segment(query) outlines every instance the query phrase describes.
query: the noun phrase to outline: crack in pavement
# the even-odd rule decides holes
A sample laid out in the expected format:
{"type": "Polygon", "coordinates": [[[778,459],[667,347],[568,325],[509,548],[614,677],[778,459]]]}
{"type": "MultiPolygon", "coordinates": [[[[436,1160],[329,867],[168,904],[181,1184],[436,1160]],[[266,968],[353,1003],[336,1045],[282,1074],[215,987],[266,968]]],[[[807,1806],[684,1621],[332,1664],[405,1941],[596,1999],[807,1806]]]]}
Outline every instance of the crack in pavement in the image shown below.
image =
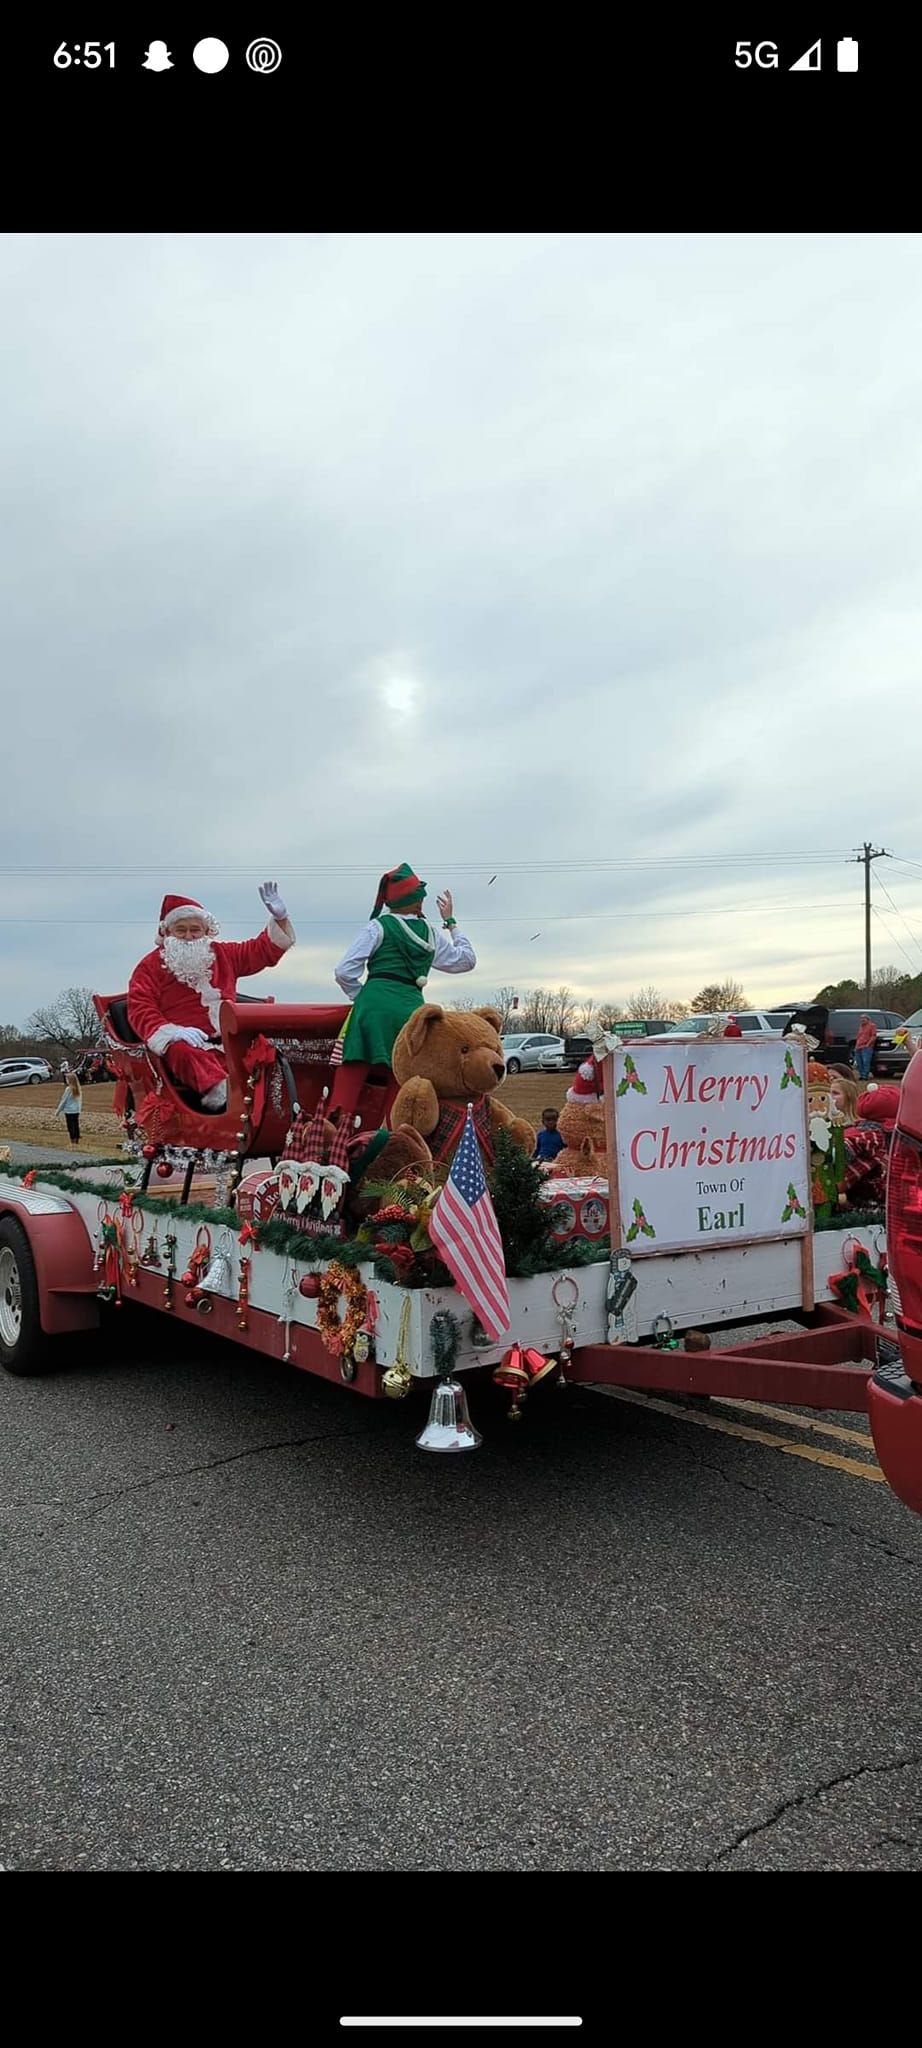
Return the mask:
{"type": "Polygon", "coordinates": [[[866,1776],[885,1776],[922,1764],[922,1752],[881,1765],[864,1764],[809,1787],[783,1801],[763,1820],[743,1830],[703,1866],[706,1872],[716,1870],[725,1859],[759,1836],[769,1831],[790,1812],[803,1808],[807,1803],[840,1786],[856,1782],[866,1776]]]}
{"type": "Polygon", "coordinates": [[[202,1462],[178,1468],[165,1468],[140,1480],[118,1488],[104,1489],[71,1500],[41,1501],[26,1499],[12,1502],[6,1512],[30,1508],[52,1512],[112,1501],[182,1477],[203,1474],[233,1463],[290,1448],[298,1448],[339,1439],[358,1439],[369,1436],[368,1430],[332,1430],[294,1439],[283,1439],[247,1448],[202,1462]]]}
{"type": "MultiPolygon", "coordinates": [[[[886,1541],[853,1524],[810,1512],[774,1495],[766,1488],[744,1478],[703,1453],[685,1433],[677,1427],[671,1440],[675,1447],[684,1451],[689,1460],[699,1468],[715,1473],[728,1485],[753,1494],[778,1509],[781,1514],[842,1534],[849,1534],[893,1560],[908,1566],[915,1571],[922,1571],[922,1557],[901,1553],[886,1541]]],[[[669,1426],[669,1418],[657,1416],[657,1420],[669,1426]]]]}

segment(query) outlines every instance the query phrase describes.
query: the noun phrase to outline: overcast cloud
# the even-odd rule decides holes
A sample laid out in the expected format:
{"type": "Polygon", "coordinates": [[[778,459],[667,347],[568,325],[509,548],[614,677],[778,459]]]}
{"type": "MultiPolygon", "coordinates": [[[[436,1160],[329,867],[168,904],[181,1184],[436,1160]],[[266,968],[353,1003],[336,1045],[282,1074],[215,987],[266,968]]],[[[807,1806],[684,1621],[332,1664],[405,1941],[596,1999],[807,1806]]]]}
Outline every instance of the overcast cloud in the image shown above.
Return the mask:
{"type": "MultiPolygon", "coordinates": [[[[151,942],[162,891],[189,892],[211,906],[229,937],[260,928],[259,880],[278,876],[300,939],[266,988],[306,1000],[330,997],[333,965],[365,916],[382,868],[408,859],[436,890],[448,884],[480,960],[464,994],[564,982],[604,1000],[651,981],[678,998],[716,975],[739,974],[753,1002],[792,999],[861,966],[861,873],[845,857],[866,836],[922,864],[917,733],[922,584],[922,282],[919,237],[45,237],[0,242],[3,547],[0,833],[0,1021],[18,1021],[73,981],[114,993],[151,942]]],[[[875,929],[875,959],[922,967],[922,872],[891,863],[875,929]]]]}

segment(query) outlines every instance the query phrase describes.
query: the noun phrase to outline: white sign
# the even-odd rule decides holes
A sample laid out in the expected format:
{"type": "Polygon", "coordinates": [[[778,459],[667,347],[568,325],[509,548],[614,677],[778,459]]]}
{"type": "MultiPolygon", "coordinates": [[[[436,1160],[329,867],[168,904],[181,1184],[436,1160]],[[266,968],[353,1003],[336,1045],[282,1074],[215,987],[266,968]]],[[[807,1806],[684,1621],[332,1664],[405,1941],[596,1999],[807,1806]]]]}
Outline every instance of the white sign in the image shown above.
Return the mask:
{"type": "Polygon", "coordinates": [[[612,1092],[621,1241],[634,1255],[800,1235],[811,1228],[804,1053],[787,1040],[682,1042],[665,1038],[649,1044],[618,1047],[605,1068],[605,1089],[612,1092]]]}

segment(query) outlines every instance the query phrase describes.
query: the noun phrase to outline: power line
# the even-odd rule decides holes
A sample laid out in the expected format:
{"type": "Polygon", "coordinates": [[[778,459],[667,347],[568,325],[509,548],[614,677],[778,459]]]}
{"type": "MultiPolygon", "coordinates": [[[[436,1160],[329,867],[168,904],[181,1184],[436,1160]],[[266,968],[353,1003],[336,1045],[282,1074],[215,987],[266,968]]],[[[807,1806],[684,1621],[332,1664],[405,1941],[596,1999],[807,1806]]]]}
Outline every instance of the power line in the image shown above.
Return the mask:
{"type": "MultiPolygon", "coordinates": [[[[597,874],[635,871],[639,869],[661,870],[698,868],[718,870],[748,866],[833,865],[846,857],[842,849],[829,852],[789,850],[782,853],[750,854],[684,854],[583,860],[569,859],[554,860],[540,859],[504,861],[492,880],[534,873],[581,873],[597,874]]],[[[0,874],[17,878],[25,876],[70,876],[111,878],[113,866],[81,866],[70,863],[58,865],[20,865],[0,867],[0,874]]],[[[286,866],[286,876],[329,878],[334,877],[369,880],[370,867],[337,863],[333,866],[286,866]]],[[[170,855],[171,869],[184,869],[202,875],[253,875],[253,864],[212,863],[170,855]]],[[[492,861],[469,862],[441,858],[438,862],[424,860],[419,865],[486,878],[492,861]]],[[[148,864],[117,863],[119,875],[163,875],[164,859],[148,864]]]]}
{"type": "MultiPolygon", "coordinates": [[[[911,958],[900,940],[890,927],[889,921],[885,919],[876,905],[872,905],[873,914],[884,927],[893,942],[900,950],[912,970],[914,979],[918,971],[915,964],[911,958]]],[[[871,998],[867,997],[868,1003],[871,998]]]]}
{"type": "MultiPolygon", "coordinates": [[[[815,910],[851,906],[853,899],[847,897],[804,903],[795,898],[778,903],[748,903],[741,905],[705,905],[689,909],[667,909],[561,914],[547,914],[543,924],[581,922],[606,924],[638,919],[677,917],[704,918],[719,914],[748,916],[754,913],[815,910]]],[[[150,915],[129,917],[0,918],[0,926],[91,926],[151,927],[150,915]]],[[[303,919],[298,917],[298,933],[314,930],[343,930],[343,919],[303,919]]],[[[476,917],[477,928],[487,924],[504,926],[532,924],[535,918],[518,915],[500,916],[476,917]]],[[[239,916],[226,918],[228,923],[244,926],[247,920],[239,916]]]]}
{"type": "Polygon", "coordinates": [[[905,918],[886,886],[879,877],[875,877],[879,887],[882,889],[893,909],[919,951],[922,955],[922,943],[905,918]]]}

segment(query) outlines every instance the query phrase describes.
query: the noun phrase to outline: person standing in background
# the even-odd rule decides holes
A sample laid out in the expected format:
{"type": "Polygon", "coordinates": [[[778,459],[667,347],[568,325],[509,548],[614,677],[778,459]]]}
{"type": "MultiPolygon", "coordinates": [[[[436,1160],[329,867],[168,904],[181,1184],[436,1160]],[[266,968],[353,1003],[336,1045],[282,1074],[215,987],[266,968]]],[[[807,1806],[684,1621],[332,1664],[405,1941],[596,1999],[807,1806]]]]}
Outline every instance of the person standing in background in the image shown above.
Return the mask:
{"type": "Polygon", "coordinates": [[[861,1018],[855,1046],[855,1066],[860,1079],[865,1081],[870,1077],[874,1052],[877,1036],[877,1027],[865,1013],[861,1018]]]}
{"type": "Polygon", "coordinates": [[[75,1072],[67,1068],[65,1076],[65,1088],[56,1109],[56,1114],[63,1114],[72,1146],[76,1149],[80,1142],[80,1116],[82,1112],[82,1091],[80,1082],[75,1072]]]}

